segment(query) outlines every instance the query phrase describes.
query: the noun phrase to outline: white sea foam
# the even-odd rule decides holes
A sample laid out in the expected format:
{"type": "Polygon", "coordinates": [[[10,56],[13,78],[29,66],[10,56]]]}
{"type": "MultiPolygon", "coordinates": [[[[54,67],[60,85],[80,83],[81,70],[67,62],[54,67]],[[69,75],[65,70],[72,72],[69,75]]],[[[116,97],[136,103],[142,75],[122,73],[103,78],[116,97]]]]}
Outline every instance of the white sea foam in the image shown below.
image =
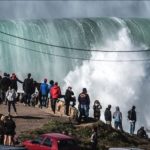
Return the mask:
{"type": "MultiPolygon", "coordinates": [[[[123,114],[123,125],[126,131],[128,130],[127,121],[127,111],[131,108],[133,104],[137,106],[137,111],[139,127],[143,123],[144,119],[141,119],[143,114],[140,110],[139,103],[142,100],[138,97],[141,90],[141,85],[146,75],[145,66],[142,62],[106,62],[101,61],[97,62],[89,61],[84,61],[81,67],[76,67],[74,71],[69,72],[65,79],[65,83],[64,90],[68,85],[72,85],[76,95],[77,95],[81,92],[83,87],[86,87],[90,96],[91,100],[91,104],[90,115],[93,116],[92,106],[95,99],[99,99],[103,107],[102,111],[104,111],[108,104],[112,104],[112,112],[114,112],[116,106],[119,106],[123,114]]],[[[106,45],[99,47],[92,47],[98,49],[113,50],[117,51],[118,50],[134,50],[142,48],[145,48],[145,46],[137,47],[133,45],[129,37],[130,32],[127,27],[123,27],[117,34],[118,39],[113,41],[107,38],[106,45]]],[[[98,53],[92,52],[91,59],[100,60],[129,60],[142,59],[142,56],[137,53],[98,53]]],[[[103,113],[102,114],[102,118],[104,121],[103,113]]],[[[142,107],[144,109],[144,103],[142,107]]]]}

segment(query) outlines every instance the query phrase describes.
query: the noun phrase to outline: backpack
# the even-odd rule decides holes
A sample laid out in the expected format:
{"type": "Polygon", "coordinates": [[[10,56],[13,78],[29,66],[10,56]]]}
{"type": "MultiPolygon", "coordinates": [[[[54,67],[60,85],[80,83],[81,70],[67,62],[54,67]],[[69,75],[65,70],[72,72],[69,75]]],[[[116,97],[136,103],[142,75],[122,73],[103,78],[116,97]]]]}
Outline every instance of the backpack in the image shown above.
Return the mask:
{"type": "Polygon", "coordinates": [[[132,111],[130,109],[128,112],[128,119],[131,120],[132,115],[132,111]]]}

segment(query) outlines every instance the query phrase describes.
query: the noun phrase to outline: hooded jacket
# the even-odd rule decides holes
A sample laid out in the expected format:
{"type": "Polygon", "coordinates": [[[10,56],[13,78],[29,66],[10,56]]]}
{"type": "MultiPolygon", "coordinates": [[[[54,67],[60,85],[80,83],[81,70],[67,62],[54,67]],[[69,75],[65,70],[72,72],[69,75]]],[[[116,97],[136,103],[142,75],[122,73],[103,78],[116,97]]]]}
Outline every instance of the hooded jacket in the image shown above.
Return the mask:
{"type": "Polygon", "coordinates": [[[48,94],[48,84],[44,83],[42,83],[40,87],[41,94],[47,96],[48,94]]]}
{"type": "Polygon", "coordinates": [[[65,102],[70,102],[72,99],[72,95],[73,97],[74,93],[72,90],[67,89],[65,95],[65,102]]]}
{"type": "Polygon", "coordinates": [[[50,90],[50,94],[52,99],[58,99],[61,95],[61,91],[59,86],[58,85],[54,85],[50,90]]]}
{"type": "Polygon", "coordinates": [[[115,122],[122,122],[122,113],[118,110],[116,110],[113,115],[113,118],[115,122]]]}
{"type": "Polygon", "coordinates": [[[81,93],[80,93],[78,98],[79,104],[85,105],[89,106],[90,104],[90,99],[88,94],[83,92],[81,93]]]}
{"type": "Polygon", "coordinates": [[[105,113],[104,111],[105,120],[108,121],[112,121],[112,116],[111,112],[109,108],[106,108],[105,113]]]}

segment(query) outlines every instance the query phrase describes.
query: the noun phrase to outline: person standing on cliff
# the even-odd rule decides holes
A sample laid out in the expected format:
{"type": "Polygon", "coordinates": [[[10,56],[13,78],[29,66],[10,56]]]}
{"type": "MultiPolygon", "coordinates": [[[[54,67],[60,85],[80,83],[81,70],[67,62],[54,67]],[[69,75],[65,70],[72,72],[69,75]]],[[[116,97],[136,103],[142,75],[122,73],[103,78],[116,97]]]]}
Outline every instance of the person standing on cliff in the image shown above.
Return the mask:
{"type": "Polygon", "coordinates": [[[30,106],[31,94],[32,94],[33,80],[31,78],[31,73],[29,73],[27,77],[24,81],[23,85],[23,89],[25,93],[25,99],[26,103],[30,106]]]}
{"type": "Polygon", "coordinates": [[[55,82],[54,86],[50,89],[51,101],[51,106],[52,110],[54,113],[55,114],[56,107],[56,103],[59,97],[60,99],[61,95],[61,90],[59,86],[58,87],[58,82],[55,82]]]}
{"type": "Polygon", "coordinates": [[[74,92],[72,91],[72,87],[69,86],[66,91],[65,94],[65,114],[68,115],[69,115],[69,111],[70,101],[71,103],[73,96],[74,98],[74,92]]]}
{"type": "Polygon", "coordinates": [[[86,122],[89,116],[90,102],[90,98],[87,92],[87,89],[85,88],[84,87],[81,93],[80,93],[78,97],[79,107],[80,114],[79,117],[79,123],[81,121],[82,117],[84,117],[86,122]]]}
{"type": "Polygon", "coordinates": [[[132,105],[132,109],[128,111],[128,117],[130,124],[130,133],[131,135],[134,134],[135,128],[136,118],[137,120],[136,116],[136,113],[135,108],[137,107],[133,106],[132,105]]]}
{"type": "Polygon", "coordinates": [[[111,126],[112,119],[111,106],[112,105],[108,105],[108,106],[105,111],[104,114],[105,119],[106,123],[107,124],[111,126]]]}

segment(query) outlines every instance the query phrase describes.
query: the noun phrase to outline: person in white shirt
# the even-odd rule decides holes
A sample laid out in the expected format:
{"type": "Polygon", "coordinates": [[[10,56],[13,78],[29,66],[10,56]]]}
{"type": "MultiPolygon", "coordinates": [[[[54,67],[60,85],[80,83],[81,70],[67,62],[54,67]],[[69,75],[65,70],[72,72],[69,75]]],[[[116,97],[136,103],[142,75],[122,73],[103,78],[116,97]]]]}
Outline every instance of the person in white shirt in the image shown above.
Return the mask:
{"type": "Polygon", "coordinates": [[[14,90],[16,89],[11,89],[11,87],[9,87],[8,91],[6,93],[6,97],[8,101],[8,112],[10,116],[11,104],[13,107],[14,111],[16,114],[17,116],[17,110],[16,109],[15,102],[17,95],[16,91],[14,90]]]}

